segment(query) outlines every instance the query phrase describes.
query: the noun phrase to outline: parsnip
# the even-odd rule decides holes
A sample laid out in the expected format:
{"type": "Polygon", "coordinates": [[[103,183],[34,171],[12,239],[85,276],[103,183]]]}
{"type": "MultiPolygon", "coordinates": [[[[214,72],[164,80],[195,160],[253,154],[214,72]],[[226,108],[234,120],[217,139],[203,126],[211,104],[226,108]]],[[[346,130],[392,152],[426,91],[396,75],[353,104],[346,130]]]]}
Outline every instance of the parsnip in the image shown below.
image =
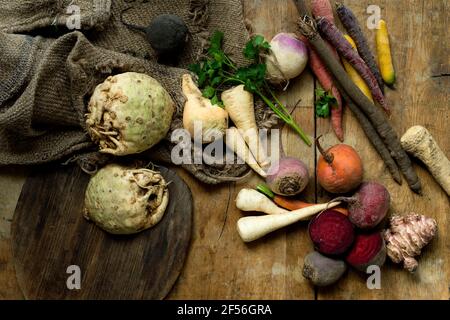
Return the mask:
{"type": "Polygon", "coordinates": [[[223,92],[221,96],[225,109],[236,126],[240,131],[244,139],[260,166],[264,168],[270,164],[270,162],[259,138],[258,129],[256,123],[254,111],[254,104],[253,95],[244,89],[244,85],[240,85],[223,92]]]}
{"type": "Polygon", "coordinates": [[[192,138],[196,138],[195,131],[196,126],[201,126],[202,142],[207,143],[213,142],[216,136],[223,136],[228,126],[228,115],[227,111],[216,105],[213,105],[209,99],[203,97],[201,92],[195,84],[192,78],[189,74],[184,74],[182,77],[182,91],[186,99],[183,112],[183,126],[190,134],[192,138]]]}
{"type": "Polygon", "coordinates": [[[319,204],[301,209],[285,213],[262,216],[250,216],[239,219],[237,225],[237,229],[241,239],[245,242],[250,242],[258,239],[268,234],[281,228],[302,220],[306,219],[325,210],[336,206],[340,204],[340,202],[330,202],[332,203],[319,204]]]}
{"type": "Polygon", "coordinates": [[[236,201],[236,207],[243,211],[253,211],[262,212],[268,214],[282,214],[290,211],[283,209],[279,207],[272,201],[266,196],[259,192],[254,189],[249,189],[245,188],[241,189],[237,196],[236,201]]]}
{"type": "Polygon", "coordinates": [[[241,159],[245,161],[254,171],[264,178],[267,176],[266,172],[261,168],[256,160],[250,151],[245,142],[238,129],[234,127],[230,127],[226,132],[225,142],[228,148],[238,155],[241,159]]]}

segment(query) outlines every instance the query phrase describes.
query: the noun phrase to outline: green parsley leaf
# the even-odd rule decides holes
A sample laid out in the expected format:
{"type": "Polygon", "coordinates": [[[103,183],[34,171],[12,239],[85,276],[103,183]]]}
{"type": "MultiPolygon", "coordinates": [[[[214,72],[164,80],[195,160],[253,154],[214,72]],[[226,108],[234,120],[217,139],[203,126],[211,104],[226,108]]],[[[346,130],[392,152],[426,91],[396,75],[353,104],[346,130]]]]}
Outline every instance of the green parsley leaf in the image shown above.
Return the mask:
{"type": "Polygon", "coordinates": [[[211,98],[211,101],[212,105],[217,105],[221,107],[223,107],[223,102],[218,98],[217,94],[215,95],[211,98]]]}
{"type": "Polygon", "coordinates": [[[216,92],[216,91],[212,86],[208,86],[206,87],[202,90],[202,92],[204,97],[210,99],[215,96],[216,92]]]}
{"type": "Polygon", "coordinates": [[[330,106],[335,106],[336,108],[337,101],[335,97],[329,92],[327,92],[321,88],[318,88],[315,90],[316,96],[315,106],[316,116],[324,118],[326,118],[330,116],[330,106]]]}
{"type": "Polygon", "coordinates": [[[215,31],[210,39],[210,46],[208,50],[208,53],[213,54],[214,52],[221,51],[222,44],[224,36],[224,33],[219,31],[215,31]]]}
{"type": "Polygon", "coordinates": [[[270,48],[270,44],[266,41],[265,41],[264,37],[260,35],[257,35],[253,37],[247,43],[244,49],[243,53],[246,58],[250,60],[258,60],[259,56],[261,50],[266,50],[270,48]]]}

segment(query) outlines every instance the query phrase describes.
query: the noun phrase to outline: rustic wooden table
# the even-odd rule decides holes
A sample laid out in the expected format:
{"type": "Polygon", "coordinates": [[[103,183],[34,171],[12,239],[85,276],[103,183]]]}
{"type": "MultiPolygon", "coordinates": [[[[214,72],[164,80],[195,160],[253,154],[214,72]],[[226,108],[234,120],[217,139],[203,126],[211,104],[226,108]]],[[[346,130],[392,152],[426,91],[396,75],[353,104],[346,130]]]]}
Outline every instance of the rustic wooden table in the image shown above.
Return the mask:
{"type": "MultiPolygon", "coordinates": [[[[368,141],[351,112],[346,109],[344,120],[345,142],[356,148],[365,163],[365,180],[376,180],[386,185],[392,196],[391,212],[405,214],[412,211],[433,217],[438,221],[439,235],[426,249],[420,259],[418,273],[411,275],[389,262],[382,270],[380,290],[368,290],[364,276],[351,271],[335,286],[325,289],[313,288],[301,275],[303,256],[313,249],[303,222],[282,230],[254,243],[244,245],[236,231],[236,222],[243,214],[233,205],[236,194],[243,186],[255,186],[259,181],[256,176],[244,182],[213,187],[199,184],[183,171],[179,172],[192,189],[195,202],[194,228],[190,251],[183,272],[168,298],[175,299],[403,299],[449,299],[450,269],[450,209],[449,198],[423,167],[416,163],[416,168],[423,185],[423,196],[412,194],[406,184],[398,186],[391,178],[380,158],[368,141]]],[[[449,42],[445,36],[449,26],[450,0],[343,0],[357,15],[364,27],[369,16],[366,10],[369,5],[376,4],[380,6],[383,19],[387,21],[390,32],[394,62],[398,78],[395,91],[387,89],[386,95],[393,109],[391,120],[399,135],[412,125],[420,124],[427,127],[440,145],[446,155],[450,157],[450,140],[447,132],[450,114],[450,79],[449,42]]],[[[0,186],[0,198],[9,199],[9,205],[1,205],[0,238],[0,298],[22,298],[16,279],[10,249],[8,225],[25,174],[13,174],[6,168],[0,172],[0,186]]],[[[245,15],[254,32],[270,38],[280,31],[294,31],[298,14],[292,0],[244,0],[245,15]]],[[[315,119],[313,107],[315,82],[308,70],[292,84],[288,92],[282,98],[292,108],[300,101],[294,111],[295,118],[312,138],[323,134],[323,145],[330,146],[337,142],[327,120],[315,119]]],[[[285,127],[282,138],[286,154],[303,159],[308,165],[311,173],[315,172],[317,153],[313,148],[309,148],[294,134],[285,127]]],[[[329,197],[312,179],[303,197],[310,201],[327,201],[329,197]]],[[[374,32],[364,28],[371,44],[374,44],[374,32]]]]}

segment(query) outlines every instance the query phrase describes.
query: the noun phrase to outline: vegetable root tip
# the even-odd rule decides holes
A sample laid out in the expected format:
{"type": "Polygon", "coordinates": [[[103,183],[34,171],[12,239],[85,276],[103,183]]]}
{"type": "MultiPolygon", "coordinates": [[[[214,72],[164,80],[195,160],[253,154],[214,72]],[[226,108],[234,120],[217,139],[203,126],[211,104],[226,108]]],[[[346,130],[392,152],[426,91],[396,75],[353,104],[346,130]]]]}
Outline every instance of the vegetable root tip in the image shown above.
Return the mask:
{"type": "Polygon", "coordinates": [[[400,185],[402,185],[402,181],[403,182],[401,177],[400,175],[396,175],[394,176],[393,177],[394,181],[400,185]]]}

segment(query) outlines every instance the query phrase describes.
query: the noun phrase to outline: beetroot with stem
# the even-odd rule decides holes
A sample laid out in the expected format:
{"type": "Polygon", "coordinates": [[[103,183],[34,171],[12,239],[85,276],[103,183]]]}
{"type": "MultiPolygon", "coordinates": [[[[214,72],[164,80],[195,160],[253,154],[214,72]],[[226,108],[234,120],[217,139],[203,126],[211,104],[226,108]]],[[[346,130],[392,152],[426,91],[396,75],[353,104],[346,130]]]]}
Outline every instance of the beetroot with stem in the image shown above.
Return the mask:
{"type": "Polygon", "coordinates": [[[309,229],[310,237],[316,249],[321,253],[327,255],[339,255],[344,253],[349,249],[353,242],[354,238],[354,228],[348,217],[337,211],[333,210],[327,210],[317,216],[310,222],[309,229]]]}
{"type": "Polygon", "coordinates": [[[347,263],[348,263],[359,271],[366,272],[368,267],[372,265],[376,265],[380,267],[383,265],[386,259],[386,248],[384,240],[380,232],[369,234],[360,234],[356,236],[354,243],[351,249],[346,258],[347,263]]]}
{"type": "Polygon", "coordinates": [[[376,182],[364,182],[353,196],[349,198],[337,198],[341,201],[348,202],[349,216],[350,221],[357,227],[361,229],[370,229],[376,227],[386,216],[390,206],[390,195],[387,189],[382,185],[376,182]]]}

